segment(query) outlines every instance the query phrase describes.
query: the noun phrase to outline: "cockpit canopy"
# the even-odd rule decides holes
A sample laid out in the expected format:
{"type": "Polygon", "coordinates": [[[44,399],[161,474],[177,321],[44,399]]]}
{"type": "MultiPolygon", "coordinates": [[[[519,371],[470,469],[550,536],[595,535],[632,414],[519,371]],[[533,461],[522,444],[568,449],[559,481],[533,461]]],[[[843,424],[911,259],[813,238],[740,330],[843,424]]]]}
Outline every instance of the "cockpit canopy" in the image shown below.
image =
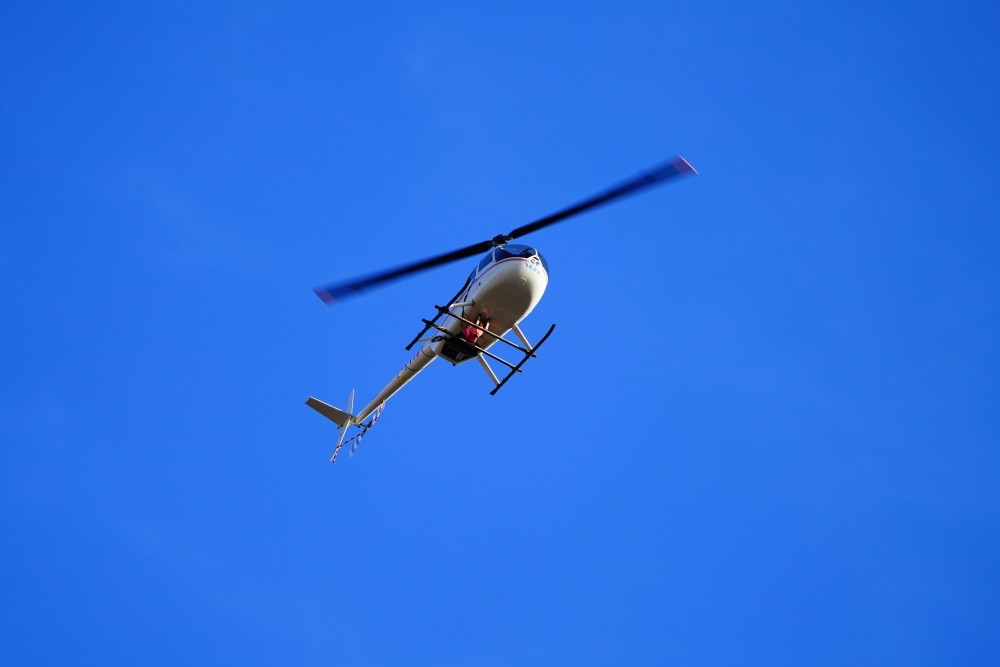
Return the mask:
{"type": "Polygon", "coordinates": [[[546,273],[549,274],[549,267],[545,258],[534,248],[520,244],[505,244],[507,245],[490,250],[481,260],[477,268],[473,269],[469,277],[471,281],[477,274],[481,273],[491,264],[506,259],[514,257],[520,257],[529,258],[534,256],[538,257],[546,273]]]}
{"type": "Polygon", "coordinates": [[[546,259],[534,248],[520,244],[507,244],[494,249],[484,256],[479,264],[478,271],[482,271],[493,262],[515,257],[529,258],[534,256],[538,257],[547,274],[550,271],[546,259]]]}

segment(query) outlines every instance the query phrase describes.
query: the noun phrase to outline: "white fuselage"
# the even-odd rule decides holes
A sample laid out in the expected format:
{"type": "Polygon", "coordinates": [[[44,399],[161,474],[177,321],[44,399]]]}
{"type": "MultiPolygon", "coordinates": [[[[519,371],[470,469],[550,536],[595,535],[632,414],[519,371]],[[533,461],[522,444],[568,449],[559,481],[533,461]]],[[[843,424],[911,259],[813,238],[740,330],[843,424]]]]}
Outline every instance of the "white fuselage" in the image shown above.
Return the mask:
{"type": "MultiPolygon", "coordinates": [[[[547,286],[548,276],[537,256],[529,258],[511,257],[492,262],[474,276],[470,276],[469,284],[458,299],[458,303],[472,303],[456,310],[465,319],[474,322],[478,319],[489,322],[488,331],[501,336],[530,314],[541,298],[547,286]]],[[[459,333],[466,324],[450,315],[443,320],[443,326],[453,333],[459,333]]],[[[497,341],[492,335],[484,334],[478,340],[477,346],[487,350],[497,341]]],[[[441,355],[445,341],[441,340],[431,345],[435,355],[441,355]]],[[[458,360],[449,360],[456,365],[473,357],[458,360]]]]}
{"type": "MultiPolygon", "coordinates": [[[[489,334],[504,335],[531,313],[542,297],[548,282],[548,272],[544,260],[534,249],[523,246],[507,246],[514,251],[523,248],[523,255],[513,254],[504,248],[496,248],[483,258],[470,276],[455,303],[464,304],[451,310],[470,322],[480,322],[480,328],[488,332],[481,334],[475,344],[479,349],[488,349],[496,343],[496,338],[489,334]]],[[[432,337],[354,419],[355,423],[361,423],[384,402],[398,391],[436,358],[441,356],[454,365],[473,359],[480,354],[468,354],[469,347],[462,346],[462,351],[449,342],[449,337],[441,334],[432,337]]],[[[440,325],[456,337],[461,337],[467,323],[447,314],[440,325]]]]}

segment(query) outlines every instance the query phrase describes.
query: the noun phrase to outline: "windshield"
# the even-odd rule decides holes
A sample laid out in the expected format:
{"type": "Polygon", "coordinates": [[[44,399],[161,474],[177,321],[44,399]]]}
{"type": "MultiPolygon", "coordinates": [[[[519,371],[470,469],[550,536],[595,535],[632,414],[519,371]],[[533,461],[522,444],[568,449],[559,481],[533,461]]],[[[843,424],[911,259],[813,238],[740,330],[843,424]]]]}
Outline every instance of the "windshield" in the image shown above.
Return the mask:
{"type": "Polygon", "coordinates": [[[495,252],[495,259],[498,261],[513,257],[529,258],[537,255],[546,273],[550,271],[546,260],[535,248],[520,244],[507,244],[507,245],[497,248],[495,252]]]}
{"type": "Polygon", "coordinates": [[[527,258],[538,254],[535,249],[525,245],[515,244],[508,244],[497,249],[497,260],[518,256],[527,258]]]}

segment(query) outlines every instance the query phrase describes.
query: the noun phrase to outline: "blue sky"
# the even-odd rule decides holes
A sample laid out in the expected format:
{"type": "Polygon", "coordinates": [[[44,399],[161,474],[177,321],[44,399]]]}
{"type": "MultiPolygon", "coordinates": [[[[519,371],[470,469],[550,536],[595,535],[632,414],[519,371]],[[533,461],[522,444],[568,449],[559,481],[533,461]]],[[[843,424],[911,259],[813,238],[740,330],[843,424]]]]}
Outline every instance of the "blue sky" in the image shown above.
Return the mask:
{"type": "Polygon", "coordinates": [[[996,89],[998,12],[990,3],[606,3],[361,5],[149,2],[82,6],[36,3],[0,9],[0,163],[2,354],[0,514],[4,534],[0,646],[8,664],[601,665],[997,664],[1000,603],[1000,390],[996,89]],[[421,317],[456,290],[472,265],[457,264],[328,309],[310,287],[486,239],[580,199],[677,152],[687,156],[702,174],[533,235],[553,269],[548,293],[523,328],[533,338],[559,323],[539,359],[495,397],[478,367],[436,364],[393,400],[354,458],[327,465],[336,430],[302,403],[311,393],[340,406],[353,386],[365,400],[398,370],[421,317]]]}

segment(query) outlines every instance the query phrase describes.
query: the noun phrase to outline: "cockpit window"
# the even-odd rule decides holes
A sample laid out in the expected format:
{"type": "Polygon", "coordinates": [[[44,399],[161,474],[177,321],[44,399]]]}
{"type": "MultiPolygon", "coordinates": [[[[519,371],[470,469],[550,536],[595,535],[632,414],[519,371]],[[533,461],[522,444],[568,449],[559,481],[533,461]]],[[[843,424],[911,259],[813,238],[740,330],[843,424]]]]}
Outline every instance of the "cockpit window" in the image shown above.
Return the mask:
{"type": "Polygon", "coordinates": [[[478,270],[481,272],[492,262],[493,258],[493,252],[491,251],[483,258],[479,264],[478,270]]]}
{"type": "Polygon", "coordinates": [[[496,257],[498,261],[502,259],[513,257],[521,257],[528,258],[539,254],[534,248],[525,245],[515,244],[508,244],[496,250],[496,257]]]}
{"type": "Polygon", "coordinates": [[[495,250],[496,261],[513,257],[518,257],[529,258],[537,255],[546,273],[549,273],[549,267],[547,262],[544,257],[534,248],[529,246],[518,244],[508,244],[495,250]]]}

